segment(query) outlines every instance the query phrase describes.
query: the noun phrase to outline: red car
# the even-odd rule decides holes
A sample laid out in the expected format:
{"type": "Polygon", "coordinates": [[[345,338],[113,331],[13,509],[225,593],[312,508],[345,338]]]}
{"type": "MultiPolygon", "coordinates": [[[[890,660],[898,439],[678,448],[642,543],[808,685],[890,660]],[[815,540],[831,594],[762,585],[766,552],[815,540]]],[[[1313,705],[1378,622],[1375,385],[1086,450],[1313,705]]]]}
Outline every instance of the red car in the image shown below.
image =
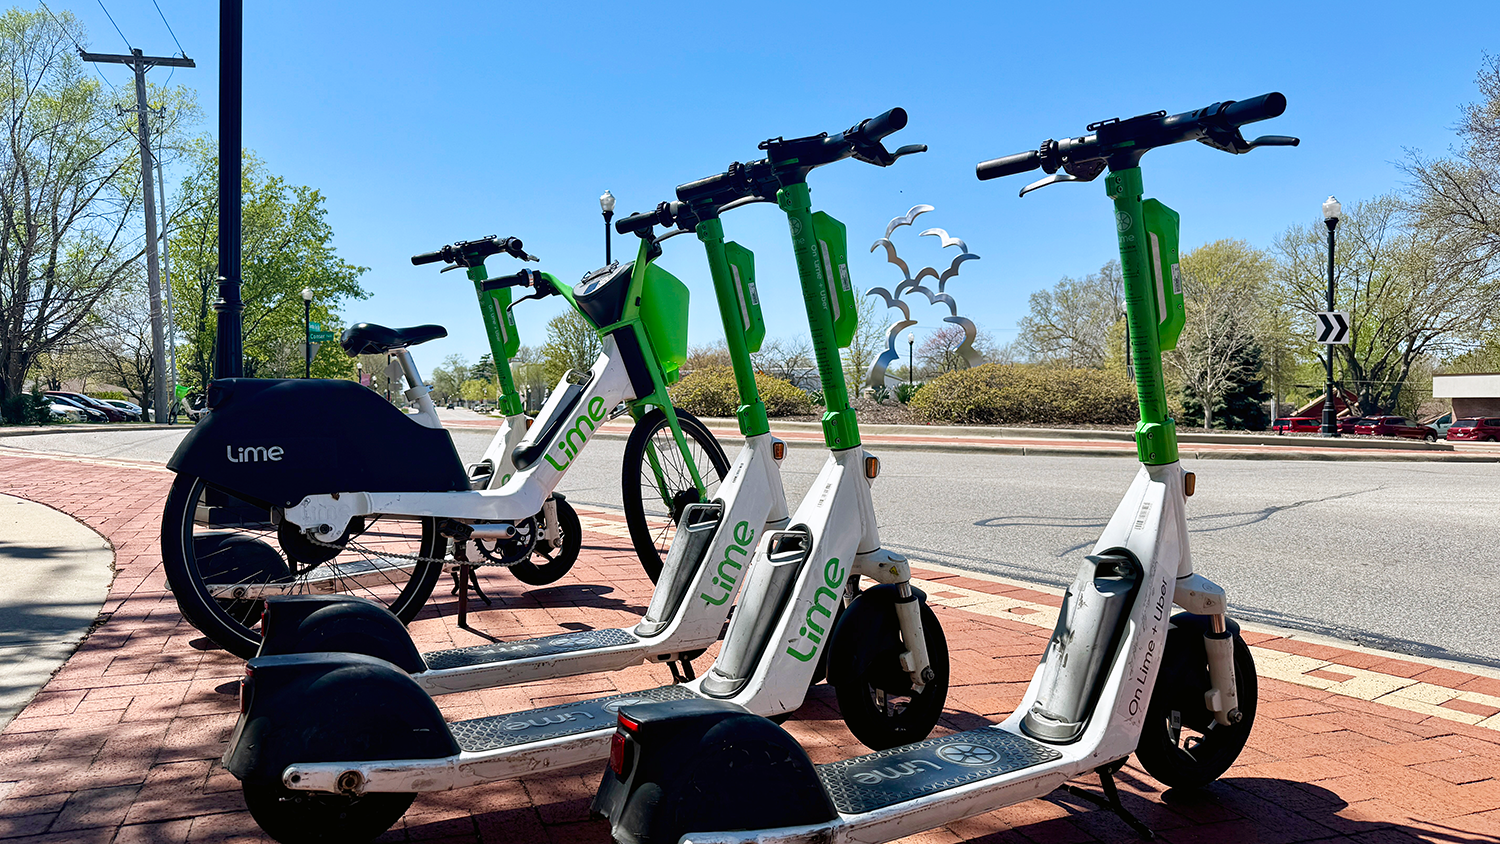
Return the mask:
{"type": "Polygon", "coordinates": [[[1351,435],[1356,433],[1356,426],[1372,424],[1372,419],[1365,417],[1347,417],[1339,420],[1338,424],[1338,428],[1341,435],[1351,435]]]}
{"type": "Polygon", "coordinates": [[[1361,435],[1422,439],[1428,442],[1433,442],[1437,440],[1436,430],[1428,426],[1413,423],[1405,417],[1393,416],[1369,417],[1355,427],[1355,433],[1361,435]]]}
{"type": "Polygon", "coordinates": [[[1500,442],[1500,418],[1475,418],[1456,420],[1447,432],[1446,439],[1454,441],[1500,442]]]}
{"type": "Polygon", "coordinates": [[[1317,417],[1290,417],[1276,419],[1273,425],[1273,429],[1277,434],[1288,433],[1318,433],[1321,429],[1321,420],[1317,417]]]}

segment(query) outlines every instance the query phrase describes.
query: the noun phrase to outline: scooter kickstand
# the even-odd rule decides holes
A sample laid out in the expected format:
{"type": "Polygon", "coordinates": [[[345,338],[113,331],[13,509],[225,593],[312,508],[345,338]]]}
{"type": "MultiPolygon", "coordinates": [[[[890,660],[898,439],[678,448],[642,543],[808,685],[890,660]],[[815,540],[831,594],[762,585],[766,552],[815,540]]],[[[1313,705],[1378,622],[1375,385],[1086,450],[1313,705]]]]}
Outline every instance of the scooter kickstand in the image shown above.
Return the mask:
{"type": "Polygon", "coordinates": [[[677,660],[667,662],[674,684],[682,684],[696,679],[696,675],[691,662],[688,658],[684,657],[677,660]]]}
{"type": "Polygon", "coordinates": [[[1125,808],[1121,802],[1113,776],[1123,765],[1122,761],[1097,768],[1103,793],[1102,797],[1070,783],[1062,787],[1067,793],[1082,798],[1103,808],[1109,809],[1134,830],[1142,840],[1150,841],[1156,838],[1154,832],[1125,808]]]}

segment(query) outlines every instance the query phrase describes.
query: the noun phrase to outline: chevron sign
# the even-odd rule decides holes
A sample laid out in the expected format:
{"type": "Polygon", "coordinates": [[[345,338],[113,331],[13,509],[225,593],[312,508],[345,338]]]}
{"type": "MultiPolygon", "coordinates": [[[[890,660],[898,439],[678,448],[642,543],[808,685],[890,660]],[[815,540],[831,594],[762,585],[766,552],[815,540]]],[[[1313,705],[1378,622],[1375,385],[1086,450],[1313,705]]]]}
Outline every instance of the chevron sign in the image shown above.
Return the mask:
{"type": "Polygon", "coordinates": [[[1348,344],[1349,326],[1348,318],[1346,312],[1320,312],[1316,314],[1318,322],[1316,343],[1324,344],[1348,344]]]}

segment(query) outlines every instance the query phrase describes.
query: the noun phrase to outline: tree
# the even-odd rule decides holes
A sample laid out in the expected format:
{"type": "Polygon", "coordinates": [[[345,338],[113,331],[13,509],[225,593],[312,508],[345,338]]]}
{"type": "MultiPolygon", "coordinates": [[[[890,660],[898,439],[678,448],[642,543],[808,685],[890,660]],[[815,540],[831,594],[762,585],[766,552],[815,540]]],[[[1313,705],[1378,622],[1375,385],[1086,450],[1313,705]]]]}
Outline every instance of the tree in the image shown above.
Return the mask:
{"type": "Polygon", "coordinates": [[[881,306],[882,301],[865,293],[856,295],[857,325],[849,346],[842,350],[846,381],[851,386],[862,385],[868,369],[885,349],[888,324],[886,318],[890,310],[881,306]]]}
{"type": "Polygon", "coordinates": [[[543,367],[546,379],[549,383],[557,383],[569,370],[583,373],[589,371],[602,350],[602,344],[596,331],[580,313],[571,309],[549,320],[547,327],[547,340],[542,348],[543,367]]]}
{"type": "Polygon", "coordinates": [[[481,379],[468,379],[461,385],[461,394],[463,399],[468,402],[489,401],[494,401],[497,396],[495,385],[492,381],[481,379]]]}
{"type": "Polygon", "coordinates": [[[805,336],[799,335],[792,338],[768,338],[763,341],[760,350],[752,355],[752,364],[757,371],[780,378],[800,387],[806,387],[814,375],[818,372],[811,345],[805,336]]]}
{"type": "Polygon", "coordinates": [[[1452,272],[1478,276],[1493,271],[1500,262],[1500,56],[1487,55],[1476,79],[1482,99],[1463,105],[1457,131],[1461,144],[1448,158],[1427,158],[1416,152],[1409,152],[1403,168],[1413,181],[1413,193],[1408,203],[1413,225],[1432,239],[1434,248],[1452,272]]]}
{"type": "MultiPolygon", "coordinates": [[[[242,333],[246,376],[277,377],[300,375],[303,364],[303,288],[313,290],[312,319],[337,332],[343,326],[338,311],[344,301],[368,296],[357,280],[367,270],[340,259],[332,247],[333,231],[326,219],[325,197],[312,187],[292,185],[270,172],[265,164],[248,150],[243,153],[242,199],[242,333]]],[[[211,306],[218,291],[217,221],[217,157],[214,145],[201,139],[191,151],[192,169],[179,190],[180,217],[170,239],[175,316],[184,347],[179,354],[179,370],[185,382],[204,386],[212,376],[216,315],[211,306]]],[[[312,363],[314,376],[353,378],[353,362],[333,344],[325,344],[312,363]]]]}
{"type": "Polygon", "coordinates": [[[687,373],[701,369],[716,367],[731,367],[731,361],[727,343],[724,339],[720,338],[711,343],[697,346],[689,347],[685,362],[682,368],[683,373],[687,373]]]}
{"type": "Polygon", "coordinates": [[[81,333],[94,371],[108,382],[122,387],[143,410],[152,409],[154,368],[149,296],[143,279],[137,278],[134,282],[120,287],[94,311],[81,333]]]}
{"type": "Polygon", "coordinates": [[[1065,276],[1051,288],[1037,291],[1030,295],[1030,314],[1020,320],[1018,342],[1033,361],[1058,364],[1069,367],[1103,368],[1110,353],[1110,329],[1124,317],[1123,281],[1118,260],[1110,260],[1096,273],[1092,273],[1080,280],[1065,276]]]}
{"type": "MultiPolygon", "coordinates": [[[[1180,381],[1185,396],[1193,397],[1193,407],[1202,412],[1204,430],[1213,428],[1215,410],[1227,406],[1227,397],[1241,393],[1260,371],[1261,354],[1256,342],[1256,332],[1264,320],[1262,310],[1270,299],[1270,274],[1273,264],[1267,255],[1242,240],[1221,240],[1198,247],[1182,257],[1180,263],[1188,316],[1176,348],[1164,356],[1164,361],[1180,381]]],[[[1264,400],[1264,390],[1257,392],[1257,400],[1264,400]]]]}
{"type": "Polygon", "coordinates": [[[461,398],[462,383],[468,378],[469,366],[464,357],[458,354],[452,354],[445,358],[442,364],[431,371],[431,379],[434,401],[445,403],[461,398]]]}
{"type": "MultiPolygon", "coordinates": [[[[1415,223],[1402,199],[1388,195],[1346,207],[1336,236],[1335,281],[1338,308],[1349,313],[1351,325],[1348,345],[1334,346],[1336,361],[1342,364],[1344,386],[1357,394],[1362,415],[1391,413],[1401,403],[1408,376],[1423,357],[1456,354],[1474,347],[1488,326],[1493,326],[1500,300],[1500,281],[1485,265],[1415,223]]],[[[1312,323],[1311,314],[1326,310],[1327,231],[1322,221],[1289,228],[1278,241],[1279,265],[1276,273],[1285,295],[1312,323]]]]}
{"type": "Polygon", "coordinates": [[[938,375],[955,370],[967,368],[968,363],[958,350],[966,340],[966,332],[961,326],[945,323],[943,327],[932,332],[916,350],[917,359],[925,364],[930,375],[938,375]]]}

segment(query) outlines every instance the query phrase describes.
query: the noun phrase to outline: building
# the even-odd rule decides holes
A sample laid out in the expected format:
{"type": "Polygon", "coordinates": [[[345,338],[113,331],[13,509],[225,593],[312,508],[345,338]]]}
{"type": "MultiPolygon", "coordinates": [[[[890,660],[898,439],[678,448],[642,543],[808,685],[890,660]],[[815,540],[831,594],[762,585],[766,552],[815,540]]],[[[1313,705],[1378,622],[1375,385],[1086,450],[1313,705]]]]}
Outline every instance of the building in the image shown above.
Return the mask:
{"type": "Polygon", "coordinates": [[[1464,419],[1486,416],[1500,416],[1500,373],[1478,373],[1474,374],[1433,374],[1433,398],[1451,400],[1454,419],[1464,419]]]}

